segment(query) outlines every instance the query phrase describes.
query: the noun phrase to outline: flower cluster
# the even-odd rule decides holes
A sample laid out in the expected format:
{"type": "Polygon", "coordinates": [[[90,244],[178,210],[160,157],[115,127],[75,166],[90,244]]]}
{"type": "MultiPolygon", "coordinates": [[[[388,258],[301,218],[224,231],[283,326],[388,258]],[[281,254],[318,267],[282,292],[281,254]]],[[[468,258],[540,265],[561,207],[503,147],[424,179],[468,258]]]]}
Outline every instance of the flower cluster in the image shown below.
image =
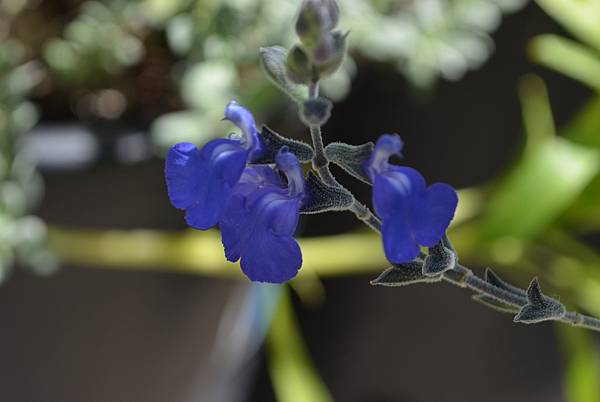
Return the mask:
{"type": "MultiPolygon", "coordinates": [[[[285,145],[278,148],[270,165],[257,163],[267,152],[266,140],[258,133],[252,113],[234,101],[225,108],[225,118],[239,126],[242,136],[213,140],[200,149],[190,143],[180,143],[172,147],[167,158],[165,171],[169,197],[174,207],[185,210],[187,225],[203,231],[219,225],[227,261],[239,261],[243,271],[250,280],[263,282],[282,283],[295,277],[302,264],[301,249],[293,237],[303,208],[315,203],[318,194],[323,199],[323,192],[312,191],[304,176],[298,157],[285,145]]],[[[419,254],[419,246],[433,246],[439,242],[453,217],[457,202],[456,192],[447,184],[435,184],[427,188],[423,177],[414,169],[392,165],[388,162],[389,156],[400,153],[402,145],[399,136],[385,135],[380,138],[370,157],[363,162],[363,168],[373,185],[373,202],[376,212],[382,220],[382,234],[385,254],[392,263],[399,264],[413,260],[419,254]]],[[[321,210],[332,210],[331,205],[326,205],[321,210]]]]}
{"type": "Polygon", "coordinates": [[[302,264],[300,248],[293,237],[298,221],[300,209],[306,197],[306,187],[300,163],[296,156],[282,146],[275,158],[275,166],[261,164],[247,165],[260,158],[265,150],[257,132],[253,115],[234,101],[225,108],[225,118],[238,126],[242,132],[242,137],[213,140],[200,149],[190,143],[178,143],[170,149],[166,163],[165,172],[169,197],[175,207],[186,211],[186,222],[193,228],[205,231],[219,224],[226,257],[231,262],[239,261],[243,271],[252,281],[282,283],[294,277],[302,264]],[[284,181],[279,173],[285,176],[284,181]]]}

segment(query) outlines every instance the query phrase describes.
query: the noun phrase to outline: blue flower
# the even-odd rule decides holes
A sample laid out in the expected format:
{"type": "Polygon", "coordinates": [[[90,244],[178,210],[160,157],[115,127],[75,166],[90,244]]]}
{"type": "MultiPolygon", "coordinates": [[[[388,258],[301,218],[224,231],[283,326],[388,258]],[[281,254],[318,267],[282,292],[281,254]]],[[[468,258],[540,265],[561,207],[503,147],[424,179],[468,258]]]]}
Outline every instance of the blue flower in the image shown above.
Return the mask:
{"type": "Polygon", "coordinates": [[[260,157],[263,152],[252,113],[232,100],[225,109],[225,119],[230,120],[241,129],[242,134],[240,138],[218,139],[209,142],[200,149],[190,143],[178,143],[170,149],[166,160],[165,173],[169,197],[173,206],[186,211],[186,220],[189,226],[198,229],[205,230],[215,226],[218,222],[233,188],[239,180],[247,163],[260,157]]]}
{"type": "Polygon", "coordinates": [[[300,209],[306,199],[306,185],[300,164],[295,155],[282,148],[276,156],[276,168],[288,178],[286,184],[277,172],[267,165],[250,166],[245,169],[241,179],[233,190],[226,209],[220,222],[220,226],[226,258],[232,262],[240,260],[241,267],[246,276],[253,281],[276,283],[283,283],[295,277],[302,264],[302,257],[299,245],[293,236],[298,223],[300,209]]]}
{"type": "Polygon", "coordinates": [[[419,246],[432,247],[440,241],[454,216],[458,200],[455,190],[447,184],[437,183],[427,187],[423,176],[415,169],[388,164],[391,155],[400,155],[403,143],[398,135],[383,135],[379,139],[371,156],[364,167],[373,184],[373,203],[376,213],[382,220],[382,233],[385,255],[392,263],[399,264],[409,262],[416,258],[420,250],[419,246]]]}

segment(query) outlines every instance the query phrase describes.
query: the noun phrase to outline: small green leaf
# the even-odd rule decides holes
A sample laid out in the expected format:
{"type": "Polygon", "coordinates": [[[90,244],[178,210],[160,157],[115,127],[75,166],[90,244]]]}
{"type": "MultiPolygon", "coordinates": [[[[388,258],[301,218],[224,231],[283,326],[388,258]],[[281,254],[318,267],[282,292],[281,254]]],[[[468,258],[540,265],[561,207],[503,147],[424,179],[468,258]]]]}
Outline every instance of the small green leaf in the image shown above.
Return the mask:
{"type": "Polygon", "coordinates": [[[501,279],[492,269],[486,267],[485,274],[485,280],[489,283],[499,288],[518,295],[522,296],[526,296],[526,291],[510,284],[501,279]]]}
{"type": "Polygon", "coordinates": [[[593,96],[584,106],[580,108],[575,116],[561,132],[562,135],[570,140],[579,144],[597,148],[600,149],[600,96],[593,96]]]}
{"type": "Polygon", "coordinates": [[[342,187],[332,187],[322,182],[320,178],[311,171],[308,176],[307,183],[308,184],[309,200],[307,204],[303,205],[301,212],[303,214],[314,214],[332,211],[340,211],[348,209],[354,203],[354,198],[352,194],[342,187]]]}
{"type": "Polygon", "coordinates": [[[457,260],[455,253],[451,250],[445,247],[442,242],[432,247],[429,248],[429,254],[425,259],[422,269],[423,276],[434,277],[439,275],[446,271],[453,269],[455,267],[457,260]]]}
{"type": "Polygon", "coordinates": [[[303,85],[298,85],[290,81],[286,76],[287,50],[280,46],[273,46],[269,47],[264,47],[260,49],[260,59],[265,72],[271,81],[296,101],[301,102],[308,99],[308,88],[303,85]]]}
{"type": "Polygon", "coordinates": [[[356,178],[368,184],[371,184],[371,180],[366,174],[363,169],[363,164],[366,162],[373,152],[374,144],[370,142],[360,145],[352,145],[339,142],[329,143],[325,149],[325,152],[330,161],[334,163],[356,178]]]}
{"type": "Polygon", "coordinates": [[[555,138],[540,145],[525,156],[504,181],[498,186],[489,202],[482,224],[482,234],[489,239],[505,236],[512,236],[524,239],[529,238],[539,233],[573,202],[599,171],[600,167],[600,159],[597,151],[570,142],[561,138],[555,138]]]}
{"type": "Polygon", "coordinates": [[[310,354],[306,347],[291,303],[289,291],[285,289],[281,297],[267,337],[268,357],[268,368],[272,383],[274,392],[279,402],[304,402],[308,401],[323,402],[332,402],[333,399],[311,360],[310,354]]]}
{"type": "Polygon", "coordinates": [[[600,0],[583,0],[579,1],[567,0],[537,0],[538,5],[574,35],[584,42],[592,46],[600,51],[600,0]]]}
{"type": "Polygon", "coordinates": [[[585,330],[561,325],[557,327],[559,335],[566,357],[566,364],[564,380],[565,386],[566,401],[571,402],[600,402],[600,354],[593,336],[591,333],[585,330]]]}
{"type": "Polygon", "coordinates": [[[294,140],[283,136],[266,126],[263,126],[261,130],[260,135],[263,144],[266,149],[262,158],[254,163],[274,163],[277,154],[280,148],[285,146],[298,158],[300,162],[307,162],[313,159],[314,152],[311,146],[301,141],[294,140]]]}
{"type": "Polygon", "coordinates": [[[422,263],[418,262],[411,262],[404,264],[390,267],[375,279],[371,281],[372,285],[392,287],[404,286],[419,283],[432,283],[442,281],[442,275],[434,276],[425,276],[422,272],[422,263]]]}
{"type": "Polygon", "coordinates": [[[527,294],[528,304],[522,307],[518,313],[514,318],[514,322],[518,322],[528,324],[532,324],[545,321],[561,319],[566,313],[565,306],[557,300],[543,295],[537,278],[534,278],[531,282],[527,290],[527,294]]]}
{"type": "Polygon", "coordinates": [[[597,91],[600,91],[600,56],[590,48],[574,41],[560,37],[561,36],[547,34],[536,37],[529,42],[529,54],[533,60],[549,68],[559,72],[584,84],[597,91]]]}
{"type": "Polygon", "coordinates": [[[475,301],[488,307],[500,312],[513,314],[518,313],[519,309],[513,306],[498,301],[488,296],[484,295],[478,295],[473,295],[472,298],[475,301]]]}

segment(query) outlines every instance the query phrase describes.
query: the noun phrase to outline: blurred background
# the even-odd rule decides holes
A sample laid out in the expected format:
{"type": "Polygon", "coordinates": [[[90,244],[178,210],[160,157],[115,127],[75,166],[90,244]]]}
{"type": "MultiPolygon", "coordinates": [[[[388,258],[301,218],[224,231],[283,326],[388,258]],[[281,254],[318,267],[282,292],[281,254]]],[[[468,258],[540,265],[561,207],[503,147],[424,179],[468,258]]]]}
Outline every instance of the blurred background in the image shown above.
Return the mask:
{"type": "MultiPolygon", "coordinates": [[[[168,146],[180,141],[204,142],[227,134],[234,128],[220,119],[229,99],[237,99],[254,111],[257,120],[288,136],[309,141],[307,130],[298,121],[296,107],[265,78],[258,61],[258,47],[294,44],[292,25],[298,0],[0,0],[0,365],[0,400],[9,402],[140,401],[416,402],[447,401],[600,402],[600,338],[593,333],[549,323],[532,326],[512,324],[512,318],[474,303],[466,291],[442,283],[393,289],[373,287],[368,282],[387,267],[379,239],[347,213],[303,217],[298,231],[305,261],[300,274],[288,287],[251,284],[223,258],[218,231],[188,231],[181,212],[170,207],[163,178],[163,155],[168,146]]],[[[350,53],[340,71],[322,85],[324,94],[337,102],[324,139],[359,144],[397,131],[406,143],[403,163],[420,169],[429,182],[445,181],[459,189],[460,209],[449,234],[463,263],[481,273],[487,265],[521,287],[537,275],[545,291],[578,311],[600,316],[600,0],[339,0],[343,29],[349,30],[350,53]]],[[[334,170],[342,182],[368,203],[371,190],[334,170]]]]}

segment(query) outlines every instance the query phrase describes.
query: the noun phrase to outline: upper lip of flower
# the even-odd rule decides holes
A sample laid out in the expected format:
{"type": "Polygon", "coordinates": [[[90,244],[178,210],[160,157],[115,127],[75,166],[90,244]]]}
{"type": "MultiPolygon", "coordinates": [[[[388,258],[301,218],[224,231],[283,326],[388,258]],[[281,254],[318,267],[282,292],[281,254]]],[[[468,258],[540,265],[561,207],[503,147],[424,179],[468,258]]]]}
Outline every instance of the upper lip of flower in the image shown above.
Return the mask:
{"type": "Polygon", "coordinates": [[[297,157],[289,151],[287,147],[282,147],[276,156],[276,165],[279,170],[285,174],[288,184],[288,194],[293,197],[302,195],[305,191],[306,186],[303,172],[297,157]]]}
{"type": "Polygon", "coordinates": [[[364,170],[374,183],[375,176],[387,170],[389,166],[389,158],[393,155],[402,156],[401,152],[403,147],[403,143],[400,137],[396,134],[384,134],[378,140],[372,153],[370,158],[364,163],[364,170]]]}
{"type": "Polygon", "coordinates": [[[240,145],[245,149],[249,151],[250,155],[249,159],[254,160],[261,156],[262,150],[262,146],[256,127],[255,120],[251,112],[235,101],[231,101],[225,108],[224,114],[225,114],[224,120],[232,121],[242,132],[242,135],[240,139],[240,145]]]}

